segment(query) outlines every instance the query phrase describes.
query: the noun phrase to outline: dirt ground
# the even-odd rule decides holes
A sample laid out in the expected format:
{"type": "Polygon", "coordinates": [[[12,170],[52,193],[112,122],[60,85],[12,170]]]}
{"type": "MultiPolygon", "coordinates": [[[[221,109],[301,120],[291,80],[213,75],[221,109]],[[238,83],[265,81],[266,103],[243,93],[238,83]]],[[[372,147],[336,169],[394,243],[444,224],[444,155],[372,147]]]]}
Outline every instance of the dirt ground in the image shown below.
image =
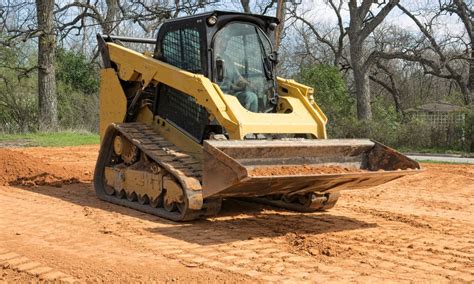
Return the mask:
{"type": "Polygon", "coordinates": [[[59,148],[22,148],[0,149],[0,282],[44,282],[60,280],[64,282],[248,282],[413,282],[474,282],[474,165],[457,165],[423,164],[425,171],[417,175],[409,176],[369,190],[344,191],[336,207],[328,212],[305,214],[292,212],[241,201],[229,200],[224,202],[221,214],[211,219],[185,223],[175,223],[129,209],[100,201],[95,197],[91,182],[98,146],[59,148]]]}

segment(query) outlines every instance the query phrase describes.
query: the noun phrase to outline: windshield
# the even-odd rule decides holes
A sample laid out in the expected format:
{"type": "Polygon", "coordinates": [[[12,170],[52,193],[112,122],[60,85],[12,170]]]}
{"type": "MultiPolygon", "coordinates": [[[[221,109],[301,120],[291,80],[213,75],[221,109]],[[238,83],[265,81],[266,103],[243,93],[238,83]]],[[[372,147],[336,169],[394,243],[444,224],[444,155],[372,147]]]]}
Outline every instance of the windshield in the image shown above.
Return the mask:
{"type": "Polygon", "coordinates": [[[272,51],[270,43],[268,39],[259,28],[251,24],[241,23],[230,23],[220,30],[216,35],[214,42],[214,66],[220,66],[215,61],[219,61],[223,71],[223,75],[216,80],[223,92],[230,95],[236,96],[241,104],[247,109],[253,112],[264,112],[270,107],[269,98],[274,94],[273,84],[272,65],[268,58],[272,51]]]}

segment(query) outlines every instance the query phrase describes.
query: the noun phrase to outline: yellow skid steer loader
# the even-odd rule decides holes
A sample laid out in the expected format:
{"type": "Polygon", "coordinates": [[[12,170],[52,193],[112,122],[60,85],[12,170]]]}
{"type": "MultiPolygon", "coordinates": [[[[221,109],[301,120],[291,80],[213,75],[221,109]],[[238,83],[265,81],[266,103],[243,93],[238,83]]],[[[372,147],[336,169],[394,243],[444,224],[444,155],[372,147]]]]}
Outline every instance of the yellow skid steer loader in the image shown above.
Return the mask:
{"type": "Polygon", "coordinates": [[[362,139],[327,139],[326,130],[327,119],[313,98],[313,89],[291,80],[276,77],[274,70],[278,60],[272,44],[278,19],[271,17],[230,12],[215,11],[166,21],[159,28],[156,39],[142,39],[98,34],[98,44],[104,63],[101,73],[100,98],[100,125],[101,147],[94,175],[94,187],[99,198],[176,221],[191,220],[217,214],[223,198],[242,197],[293,210],[304,211],[326,210],[334,206],[341,190],[364,188],[378,185],[406,175],[420,172],[419,164],[394,150],[374,141],[362,139]],[[154,54],[143,54],[123,46],[124,42],[154,45],[154,54]]]}

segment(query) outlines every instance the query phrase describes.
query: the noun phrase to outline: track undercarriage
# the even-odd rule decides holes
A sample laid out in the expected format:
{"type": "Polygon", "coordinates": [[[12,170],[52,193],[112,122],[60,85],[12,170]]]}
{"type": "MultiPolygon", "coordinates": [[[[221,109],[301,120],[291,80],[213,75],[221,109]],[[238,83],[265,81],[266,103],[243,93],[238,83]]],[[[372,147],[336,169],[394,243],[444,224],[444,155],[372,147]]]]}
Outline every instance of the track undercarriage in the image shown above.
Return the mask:
{"type": "MultiPolygon", "coordinates": [[[[202,166],[201,161],[181,151],[175,146],[160,135],[150,127],[141,123],[124,123],[110,126],[105,135],[95,172],[94,184],[97,195],[103,200],[175,221],[187,221],[215,215],[220,211],[222,199],[202,199],[202,166]]],[[[276,195],[254,198],[249,198],[246,200],[267,204],[292,210],[306,212],[331,209],[338,199],[339,192],[328,194],[311,193],[292,195],[276,195]]]]}

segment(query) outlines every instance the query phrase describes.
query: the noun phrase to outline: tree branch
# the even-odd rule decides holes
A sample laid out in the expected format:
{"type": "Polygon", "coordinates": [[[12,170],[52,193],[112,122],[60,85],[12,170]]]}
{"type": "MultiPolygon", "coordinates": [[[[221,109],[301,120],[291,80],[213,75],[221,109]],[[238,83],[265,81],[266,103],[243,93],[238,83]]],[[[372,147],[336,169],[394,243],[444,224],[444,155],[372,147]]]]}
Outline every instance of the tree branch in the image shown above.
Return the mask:
{"type": "MultiPolygon", "coordinates": [[[[379,12],[371,21],[367,22],[361,32],[361,37],[364,39],[368,37],[374,30],[385,18],[390,12],[399,2],[401,0],[390,0],[379,12]]],[[[362,5],[359,9],[363,9],[362,5]]],[[[370,0],[366,0],[364,2],[368,1],[370,0]]]]}

